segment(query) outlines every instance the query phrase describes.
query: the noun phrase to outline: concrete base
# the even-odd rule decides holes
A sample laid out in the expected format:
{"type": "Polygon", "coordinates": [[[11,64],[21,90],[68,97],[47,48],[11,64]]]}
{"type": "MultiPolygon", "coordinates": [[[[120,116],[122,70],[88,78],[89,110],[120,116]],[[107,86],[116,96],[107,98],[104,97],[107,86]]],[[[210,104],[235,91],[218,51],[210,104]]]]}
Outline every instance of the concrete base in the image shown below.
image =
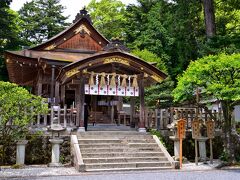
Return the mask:
{"type": "Polygon", "coordinates": [[[140,128],[139,127],[138,132],[145,133],[146,133],[146,128],[140,128]]]}
{"type": "Polygon", "coordinates": [[[49,162],[48,167],[62,167],[64,166],[60,163],[50,163],[49,162]]]}
{"type": "Polygon", "coordinates": [[[85,127],[78,127],[77,130],[77,132],[85,132],[85,127]]]}
{"type": "Polygon", "coordinates": [[[17,142],[17,147],[16,160],[16,164],[21,165],[23,165],[25,162],[25,150],[26,144],[29,142],[26,140],[22,140],[17,142]]]}
{"type": "Polygon", "coordinates": [[[174,141],[174,160],[179,160],[179,156],[180,152],[178,151],[180,151],[180,147],[179,138],[178,138],[174,136],[170,136],[170,139],[174,141]]]}
{"type": "Polygon", "coordinates": [[[52,146],[52,155],[51,164],[50,162],[48,166],[53,167],[61,166],[60,162],[59,164],[60,152],[60,144],[63,143],[63,139],[50,139],[49,141],[51,142],[52,146]]]}
{"type": "Polygon", "coordinates": [[[209,139],[206,137],[202,137],[197,139],[199,143],[199,150],[200,156],[199,160],[205,162],[207,161],[206,150],[206,141],[209,139]]]}

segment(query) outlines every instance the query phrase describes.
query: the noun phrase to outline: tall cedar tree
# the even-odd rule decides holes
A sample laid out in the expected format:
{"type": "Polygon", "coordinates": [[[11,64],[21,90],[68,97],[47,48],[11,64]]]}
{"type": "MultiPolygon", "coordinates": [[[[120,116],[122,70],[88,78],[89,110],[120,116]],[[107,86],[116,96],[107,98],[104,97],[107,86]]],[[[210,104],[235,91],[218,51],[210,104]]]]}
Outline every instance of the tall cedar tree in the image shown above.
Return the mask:
{"type": "Polygon", "coordinates": [[[35,45],[41,43],[46,40],[49,39],[60,32],[64,29],[65,29],[68,24],[65,22],[68,17],[66,17],[62,14],[65,8],[64,6],[60,5],[60,0],[33,0],[30,2],[26,2],[23,6],[19,11],[20,17],[22,21],[21,26],[23,30],[21,34],[21,38],[26,41],[29,45],[35,45]]]}
{"type": "Polygon", "coordinates": [[[3,53],[6,50],[15,50],[20,46],[18,46],[20,43],[18,38],[19,28],[17,24],[18,20],[17,19],[17,15],[14,11],[10,10],[9,6],[11,2],[11,0],[1,0],[0,3],[0,80],[2,80],[6,81],[8,78],[6,67],[4,60],[3,53]]]}

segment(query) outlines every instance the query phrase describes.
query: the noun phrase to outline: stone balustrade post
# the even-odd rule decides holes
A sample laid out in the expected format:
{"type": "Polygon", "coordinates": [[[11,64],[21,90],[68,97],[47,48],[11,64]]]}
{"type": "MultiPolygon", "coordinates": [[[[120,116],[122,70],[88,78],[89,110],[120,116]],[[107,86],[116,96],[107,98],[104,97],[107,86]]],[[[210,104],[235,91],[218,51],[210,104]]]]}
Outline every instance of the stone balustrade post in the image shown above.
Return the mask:
{"type": "Polygon", "coordinates": [[[49,141],[51,142],[52,146],[52,154],[51,163],[48,164],[49,167],[54,167],[61,166],[61,163],[59,162],[60,156],[60,144],[63,143],[63,139],[50,139],[49,141]]]}
{"type": "Polygon", "coordinates": [[[21,140],[17,142],[17,146],[16,159],[16,164],[20,165],[24,165],[25,161],[25,152],[26,144],[29,142],[26,140],[21,140]]]}

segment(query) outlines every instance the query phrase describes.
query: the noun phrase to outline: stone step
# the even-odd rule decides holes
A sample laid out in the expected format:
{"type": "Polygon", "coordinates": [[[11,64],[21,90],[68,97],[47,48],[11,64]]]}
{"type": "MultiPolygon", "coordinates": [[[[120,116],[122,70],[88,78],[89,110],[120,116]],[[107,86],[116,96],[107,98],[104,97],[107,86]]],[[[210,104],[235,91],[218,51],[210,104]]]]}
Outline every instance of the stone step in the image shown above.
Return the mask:
{"type": "Polygon", "coordinates": [[[115,157],[146,157],[144,156],[148,157],[150,156],[153,157],[164,157],[164,153],[160,152],[108,152],[110,153],[102,152],[104,153],[99,152],[97,153],[82,153],[82,157],[85,158],[98,158],[115,157]]]}
{"type": "Polygon", "coordinates": [[[94,140],[103,139],[109,139],[124,140],[153,140],[152,136],[143,137],[133,136],[130,137],[124,136],[113,137],[109,136],[97,136],[99,137],[89,136],[81,137],[79,136],[78,140],[91,139],[96,139],[94,140]]]}
{"type": "Polygon", "coordinates": [[[124,146],[122,147],[115,147],[109,148],[111,147],[107,148],[106,147],[102,148],[80,148],[82,153],[88,153],[109,152],[160,152],[162,151],[158,148],[144,147],[146,148],[142,147],[134,148],[124,147],[124,146]]]}
{"type": "Polygon", "coordinates": [[[118,139],[80,139],[79,142],[79,144],[92,144],[107,143],[121,143],[122,141],[118,139]]]}
{"type": "Polygon", "coordinates": [[[152,161],[158,162],[163,161],[167,161],[167,158],[165,157],[108,157],[106,158],[85,158],[83,159],[84,163],[88,164],[93,163],[115,163],[119,162],[117,163],[128,162],[154,162],[152,161]]]}
{"type": "Polygon", "coordinates": [[[104,169],[86,169],[86,172],[98,172],[107,171],[111,172],[116,171],[142,171],[147,170],[145,171],[152,170],[164,170],[173,169],[173,167],[171,166],[166,166],[164,167],[140,167],[136,168],[138,167],[132,168],[110,168],[106,169],[108,168],[104,169]]]}
{"type": "Polygon", "coordinates": [[[155,143],[155,140],[153,139],[78,139],[79,143],[82,144],[89,144],[104,143],[155,143]]]}
{"type": "Polygon", "coordinates": [[[98,135],[103,136],[108,135],[112,136],[125,135],[147,135],[147,132],[146,134],[140,133],[136,131],[88,131],[86,132],[80,132],[79,134],[80,136],[85,135],[93,135],[100,136],[98,135]]]}
{"type": "Polygon", "coordinates": [[[78,138],[81,139],[141,139],[139,140],[146,139],[152,139],[154,138],[150,135],[138,135],[140,134],[134,135],[124,135],[118,134],[120,135],[113,135],[115,136],[111,135],[79,135],[78,138]]]}
{"type": "Polygon", "coordinates": [[[155,143],[124,143],[126,144],[122,143],[109,143],[105,142],[107,143],[100,143],[92,144],[88,143],[90,144],[85,143],[85,144],[80,143],[79,146],[80,144],[80,149],[85,148],[108,148],[128,146],[130,148],[158,148],[158,145],[155,143]]]}
{"type": "Polygon", "coordinates": [[[99,163],[85,164],[86,169],[106,169],[113,168],[111,169],[120,168],[135,168],[154,167],[168,167],[172,165],[167,161],[163,161],[161,162],[134,162],[118,163],[99,163]]]}
{"type": "Polygon", "coordinates": [[[85,148],[103,148],[107,147],[105,148],[117,147],[121,147],[124,145],[120,143],[106,143],[92,144],[81,144],[80,142],[79,147],[80,145],[80,149],[85,148]]]}

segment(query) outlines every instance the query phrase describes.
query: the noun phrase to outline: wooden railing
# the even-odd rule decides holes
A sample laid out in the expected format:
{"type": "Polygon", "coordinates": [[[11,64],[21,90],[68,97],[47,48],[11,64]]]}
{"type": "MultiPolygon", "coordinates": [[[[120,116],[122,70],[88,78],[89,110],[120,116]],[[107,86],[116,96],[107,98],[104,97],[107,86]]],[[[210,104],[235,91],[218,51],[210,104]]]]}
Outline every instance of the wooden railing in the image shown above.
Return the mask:
{"type": "MultiPolygon", "coordinates": [[[[162,109],[149,109],[145,111],[145,126],[148,128],[155,128],[160,130],[164,130],[168,129],[167,125],[171,123],[175,120],[177,120],[181,118],[185,118],[187,121],[187,129],[191,129],[191,123],[194,119],[196,116],[196,108],[190,108],[170,107],[172,108],[162,109]]],[[[44,115],[39,115],[37,118],[35,125],[40,126],[46,126],[55,123],[61,124],[64,127],[72,127],[76,126],[76,113],[77,113],[75,108],[72,108],[68,109],[66,105],[64,107],[60,108],[58,106],[54,106],[50,108],[48,113],[44,115]],[[53,122],[54,117],[57,117],[57,122],[53,122]]],[[[209,112],[207,112],[202,109],[201,108],[198,118],[203,119],[201,120],[205,121],[211,118],[212,116],[215,121],[216,125],[215,123],[216,128],[221,128],[223,116],[222,118],[222,112],[212,111],[210,116],[209,112]]],[[[120,118],[119,123],[126,125],[130,125],[130,119],[127,115],[127,117],[123,117],[119,116],[118,118],[120,118]]],[[[137,126],[137,122],[139,119],[139,115],[137,112],[134,116],[134,118],[137,126]]],[[[90,119],[88,123],[91,123],[90,119]]]]}
{"type": "MultiPolygon", "coordinates": [[[[149,128],[154,128],[158,129],[163,130],[167,129],[167,125],[172,123],[175,120],[182,119],[180,118],[185,118],[187,122],[187,129],[191,129],[191,123],[196,117],[196,108],[186,108],[176,107],[172,107],[170,108],[164,109],[146,110],[145,115],[145,126],[149,128]]],[[[198,118],[203,120],[204,121],[208,120],[211,117],[214,119],[216,128],[221,128],[222,124],[223,116],[221,110],[220,112],[214,111],[216,110],[211,111],[211,116],[210,114],[210,113],[205,111],[201,108],[199,113],[198,118]]]]}

